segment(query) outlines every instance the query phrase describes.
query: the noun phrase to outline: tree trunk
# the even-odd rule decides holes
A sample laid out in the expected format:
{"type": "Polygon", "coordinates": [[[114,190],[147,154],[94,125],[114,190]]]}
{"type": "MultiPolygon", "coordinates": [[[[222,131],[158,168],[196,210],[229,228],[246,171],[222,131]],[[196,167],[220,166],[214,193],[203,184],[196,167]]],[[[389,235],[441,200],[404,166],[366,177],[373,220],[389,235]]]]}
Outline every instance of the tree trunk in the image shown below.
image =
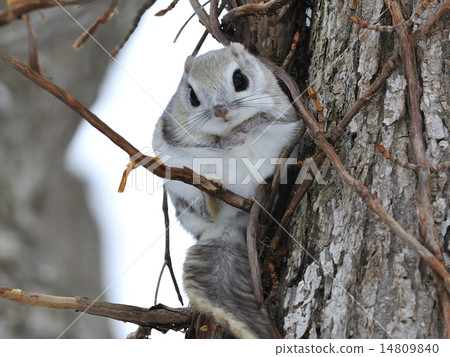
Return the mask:
{"type": "MultiPolygon", "coordinates": [[[[287,338],[438,338],[446,335],[442,318],[437,280],[431,269],[374,214],[352,188],[345,184],[326,160],[320,171],[326,185],[315,184],[298,207],[289,229],[293,238],[285,238],[289,248],[287,266],[283,271],[278,304],[279,326],[287,338]]],[[[381,33],[361,27],[348,20],[350,14],[370,23],[392,24],[390,15],[383,1],[358,1],[356,11],[350,10],[350,1],[314,1],[309,48],[311,59],[308,81],[316,90],[323,106],[329,131],[337,124],[352,105],[367,89],[397,45],[395,32],[381,33]]],[[[420,237],[416,204],[416,176],[414,171],[401,167],[386,159],[375,150],[375,144],[381,144],[394,156],[404,161],[413,161],[408,128],[409,112],[403,66],[400,64],[371,102],[356,115],[339,143],[337,152],[350,174],[364,183],[401,225],[416,237],[420,237]]],[[[448,14],[436,24],[434,36],[422,38],[416,49],[420,80],[423,85],[421,108],[424,124],[424,135],[430,166],[449,160],[448,144],[449,110],[448,94],[450,89],[448,68],[449,54],[448,29],[444,25],[448,14]]],[[[432,193],[435,222],[448,266],[449,244],[448,227],[450,223],[448,169],[432,174],[432,193]]],[[[405,4],[406,18],[420,7],[421,1],[405,4]]],[[[437,6],[431,6],[418,21],[422,23],[437,6]]],[[[300,159],[310,156],[300,152],[300,159]]]]}

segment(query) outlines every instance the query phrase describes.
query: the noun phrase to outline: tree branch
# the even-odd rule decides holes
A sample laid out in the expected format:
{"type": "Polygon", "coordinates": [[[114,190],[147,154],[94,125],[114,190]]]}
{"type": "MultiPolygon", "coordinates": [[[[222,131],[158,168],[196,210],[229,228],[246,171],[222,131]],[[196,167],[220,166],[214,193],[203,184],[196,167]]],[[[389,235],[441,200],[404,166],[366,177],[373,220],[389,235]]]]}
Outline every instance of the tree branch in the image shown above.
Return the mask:
{"type": "Polygon", "coordinates": [[[13,289],[0,286],[0,299],[4,299],[27,305],[58,309],[73,310],[93,315],[106,317],[125,322],[133,323],[142,326],[153,328],[163,332],[170,330],[178,330],[189,327],[192,319],[193,310],[189,308],[170,308],[161,304],[154,306],[149,309],[128,305],[110,303],[93,300],[83,297],[63,297],[29,292],[18,289],[13,289]]]}
{"type": "Polygon", "coordinates": [[[279,335],[271,322],[264,301],[259,264],[259,257],[257,247],[257,242],[258,224],[260,209],[264,195],[264,185],[260,185],[254,199],[255,202],[252,206],[249,216],[246,233],[247,239],[247,248],[249,261],[252,280],[252,286],[254,294],[259,306],[262,315],[264,316],[271,331],[272,338],[279,338],[279,335]]]}
{"type": "Polygon", "coordinates": [[[212,33],[213,36],[221,43],[225,46],[229,45],[231,41],[225,36],[224,32],[221,31],[220,26],[218,19],[219,13],[218,4],[218,0],[211,0],[210,3],[210,12],[209,21],[212,33]]]}
{"type": "Polygon", "coordinates": [[[184,305],[182,296],[180,291],[178,285],[173,269],[171,257],[170,252],[170,224],[169,220],[168,207],[167,191],[164,187],[163,192],[163,201],[162,208],[164,216],[165,226],[165,251],[164,262],[158,279],[154,302],[155,306],[157,304],[157,300],[161,279],[166,265],[169,270],[170,275],[179,300],[182,306],[184,305]]]}
{"type": "Polygon", "coordinates": [[[374,24],[370,24],[354,16],[349,16],[349,19],[360,26],[366,28],[370,30],[374,30],[380,32],[392,32],[395,30],[395,26],[390,26],[374,24]]]}
{"type": "Polygon", "coordinates": [[[41,0],[27,1],[23,1],[16,1],[17,5],[12,6],[8,7],[0,12],[0,27],[6,25],[15,20],[21,18],[21,16],[34,10],[47,8],[59,6],[76,5],[84,5],[98,0],[58,0],[58,3],[54,0],[41,0]]]}
{"type": "Polygon", "coordinates": [[[134,33],[138,26],[142,17],[148,9],[152,7],[156,0],[146,0],[140,7],[133,21],[132,25],[125,36],[124,37],[115,47],[111,54],[112,57],[116,57],[119,52],[127,42],[132,35],[134,33]]]}
{"type": "Polygon", "coordinates": [[[41,73],[39,59],[39,51],[38,49],[39,45],[39,41],[37,36],[33,28],[31,23],[29,14],[27,14],[22,17],[27,26],[28,32],[28,61],[30,68],[37,72],[37,73],[41,73]]]}
{"type": "Polygon", "coordinates": [[[77,39],[72,46],[77,50],[81,48],[89,37],[91,37],[96,31],[100,24],[104,24],[118,12],[118,7],[120,3],[120,0],[113,0],[108,9],[104,13],[97,17],[93,24],[84,32],[77,39]]]}
{"type": "Polygon", "coordinates": [[[418,211],[420,232],[428,247],[439,260],[443,261],[442,252],[440,246],[436,228],[434,222],[431,192],[430,170],[424,142],[422,119],[420,108],[421,85],[420,85],[416,61],[416,57],[412,35],[409,28],[404,20],[401,4],[396,0],[385,0],[390,12],[397,30],[398,41],[400,54],[402,60],[407,82],[407,89],[410,119],[408,122],[410,140],[415,162],[418,166],[417,175],[417,205],[418,211]]]}
{"type": "Polygon", "coordinates": [[[169,167],[163,164],[160,159],[144,155],[140,152],[125,139],[113,130],[72,96],[43,76],[31,69],[15,57],[0,49],[0,59],[10,66],[18,71],[33,82],[53,95],[87,120],[92,126],[101,132],[115,144],[129,154],[132,159],[156,175],[163,178],[180,181],[193,186],[204,192],[209,194],[233,206],[249,212],[252,204],[251,200],[236,194],[203,177],[186,167],[181,168],[173,167],[169,167]]]}
{"type": "Polygon", "coordinates": [[[430,4],[434,0],[425,0],[421,5],[421,6],[410,18],[407,22],[406,21],[407,26],[411,26],[422,14],[430,4]]]}
{"type": "Polygon", "coordinates": [[[266,2],[252,3],[246,4],[232,9],[223,17],[222,22],[225,25],[235,20],[240,17],[244,16],[262,14],[266,13],[267,14],[274,13],[291,1],[292,0],[270,0],[266,2]]]}
{"type": "Polygon", "coordinates": [[[210,24],[210,18],[206,11],[205,11],[203,7],[198,1],[199,0],[189,0],[194,10],[198,17],[200,22],[208,31],[208,32],[212,33],[211,27],[210,24]]]}

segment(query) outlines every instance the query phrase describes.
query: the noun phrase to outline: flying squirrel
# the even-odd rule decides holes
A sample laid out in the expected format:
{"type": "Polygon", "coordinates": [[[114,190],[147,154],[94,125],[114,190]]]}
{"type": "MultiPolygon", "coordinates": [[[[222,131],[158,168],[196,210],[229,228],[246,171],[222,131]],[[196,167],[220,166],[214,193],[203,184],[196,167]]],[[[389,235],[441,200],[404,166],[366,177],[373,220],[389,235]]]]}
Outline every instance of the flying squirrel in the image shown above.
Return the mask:
{"type": "MultiPolygon", "coordinates": [[[[238,43],[231,43],[229,47],[211,51],[197,57],[190,56],[186,59],[184,73],[176,92],[157,123],[153,137],[153,150],[169,158],[166,162],[169,166],[190,168],[203,176],[217,180],[226,188],[246,198],[254,197],[261,181],[273,175],[276,167],[275,163],[284,148],[291,140],[299,123],[297,115],[288,98],[281,89],[273,73],[265,65],[238,43]]],[[[270,323],[261,312],[253,292],[246,242],[247,213],[209,196],[192,186],[178,181],[165,180],[164,185],[176,210],[176,214],[182,226],[196,238],[197,242],[188,251],[184,265],[183,283],[191,305],[200,312],[213,317],[220,325],[237,338],[271,338],[270,323]]]]}

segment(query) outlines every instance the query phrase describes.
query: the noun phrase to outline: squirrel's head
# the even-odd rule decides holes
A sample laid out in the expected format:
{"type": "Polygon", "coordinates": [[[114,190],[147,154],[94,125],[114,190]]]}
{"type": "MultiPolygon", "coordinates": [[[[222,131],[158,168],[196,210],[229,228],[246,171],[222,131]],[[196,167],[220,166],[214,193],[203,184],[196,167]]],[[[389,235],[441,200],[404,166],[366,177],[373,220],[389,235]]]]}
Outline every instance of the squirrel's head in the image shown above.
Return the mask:
{"type": "Polygon", "coordinates": [[[274,76],[257,58],[249,53],[241,44],[233,43],[228,47],[210,52],[197,57],[190,56],[186,59],[184,75],[180,85],[179,92],[182,105],[188,113],[186,123],[191,130],[199,131],[206,134],[225,135],[234,127],[258,113],[273,112],[276,96],[282,94],[274,76]]]}

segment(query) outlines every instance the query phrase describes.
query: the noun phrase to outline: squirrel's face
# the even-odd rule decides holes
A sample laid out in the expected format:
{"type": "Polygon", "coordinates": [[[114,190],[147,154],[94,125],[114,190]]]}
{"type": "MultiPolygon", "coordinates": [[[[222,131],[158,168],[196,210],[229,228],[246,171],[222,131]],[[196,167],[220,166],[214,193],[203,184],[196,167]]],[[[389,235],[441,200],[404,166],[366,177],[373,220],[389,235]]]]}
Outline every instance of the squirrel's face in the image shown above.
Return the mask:
{"type": "Polygon", "coordinates": [[[186,60],[185,71],[180,90],[182,103],[188,114],[186,121],[187,126],[192,130],[203,133],[223,136],[228,134],[234,127],[258,113],[270,112],[274,107],[273,94],[267,92],[273,87],[275,79],[261,63],[258,59],[250,54],[240,44],[232,44],[229,48],[209,52],[196,58],[190,57],[186,60]]]}

